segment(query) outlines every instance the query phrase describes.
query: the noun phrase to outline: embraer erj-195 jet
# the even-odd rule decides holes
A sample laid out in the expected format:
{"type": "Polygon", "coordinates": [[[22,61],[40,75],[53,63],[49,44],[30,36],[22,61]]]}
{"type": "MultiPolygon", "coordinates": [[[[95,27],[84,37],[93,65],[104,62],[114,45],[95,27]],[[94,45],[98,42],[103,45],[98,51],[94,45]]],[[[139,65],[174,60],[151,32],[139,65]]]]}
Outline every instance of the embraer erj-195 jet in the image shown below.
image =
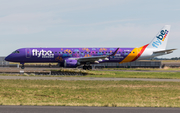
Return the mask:
{"type": "Polygon", "coordinates": [[[59,63],[60,66],[65,67],[71,68],[75,68],[81,65],[83,65],[83,69],[92,69],[92,68],[91,64],[107,62],[120,62],[118,63],[132,62],[137,60],[141,60],[153,58],[153,57],[167,54],[171,53],[176,49],[172,49],[166,50],[167,40],[168,42],[168,36],[170,32],[170,25],[165,25],[158,33],[150,43],[138,48],[86,48],[22,48],[15,51],[5,58],[6,61],[17,62],[21,63],[22,65],[21,69],[24,69],[24,63],[40,63],[55,62],[59,63]]]}

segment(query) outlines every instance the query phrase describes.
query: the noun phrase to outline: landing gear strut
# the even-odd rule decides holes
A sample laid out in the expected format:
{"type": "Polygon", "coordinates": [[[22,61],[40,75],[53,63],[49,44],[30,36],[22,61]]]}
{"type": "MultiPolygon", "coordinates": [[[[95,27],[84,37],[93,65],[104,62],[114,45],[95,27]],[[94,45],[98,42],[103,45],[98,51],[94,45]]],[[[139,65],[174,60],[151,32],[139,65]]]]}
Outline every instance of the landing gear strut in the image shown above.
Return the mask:
{"type": "Polygon", "coordinates": [[[24,69],[25,68],[24,63],[20,63],[22,64],[21,69],[24,69]]]}

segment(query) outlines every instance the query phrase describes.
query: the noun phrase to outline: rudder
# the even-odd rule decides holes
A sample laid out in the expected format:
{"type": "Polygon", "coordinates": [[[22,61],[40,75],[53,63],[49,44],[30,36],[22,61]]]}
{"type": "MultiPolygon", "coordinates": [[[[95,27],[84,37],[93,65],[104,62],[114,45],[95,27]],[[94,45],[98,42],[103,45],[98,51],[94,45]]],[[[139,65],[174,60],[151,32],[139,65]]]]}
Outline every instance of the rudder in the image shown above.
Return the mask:
{"type": "Polygon", "coordinates": [[[155,49],[160,50],[165,50],[166,48],[167,43],[168,39],[168,36],[170,32],[170,25],[165,25],[160,31],[149,44],[147,48],[155,49]]]}

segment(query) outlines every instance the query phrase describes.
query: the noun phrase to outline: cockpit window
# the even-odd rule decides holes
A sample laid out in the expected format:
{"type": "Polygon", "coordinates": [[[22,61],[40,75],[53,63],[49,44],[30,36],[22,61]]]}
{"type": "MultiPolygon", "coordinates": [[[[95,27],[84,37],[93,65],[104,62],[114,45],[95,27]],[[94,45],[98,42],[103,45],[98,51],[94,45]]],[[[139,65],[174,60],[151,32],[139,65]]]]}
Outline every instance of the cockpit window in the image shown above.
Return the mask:
{"type": "Polygon", "coordinates": [[[12,53],[21,53],[17,50],[12,53]]]}

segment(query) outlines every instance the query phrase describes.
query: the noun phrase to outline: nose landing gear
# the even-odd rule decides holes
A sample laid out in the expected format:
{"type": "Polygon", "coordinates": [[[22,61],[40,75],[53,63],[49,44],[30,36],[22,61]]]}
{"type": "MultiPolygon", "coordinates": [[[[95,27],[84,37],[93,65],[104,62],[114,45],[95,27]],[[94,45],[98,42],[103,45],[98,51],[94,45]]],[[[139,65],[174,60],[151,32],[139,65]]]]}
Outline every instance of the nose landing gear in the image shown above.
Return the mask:
{"type": "Polygon", "coordinates": [[[25,68],[24,63],[19,63],[22,64],[21,69],[24,69],[25,68]]]}

